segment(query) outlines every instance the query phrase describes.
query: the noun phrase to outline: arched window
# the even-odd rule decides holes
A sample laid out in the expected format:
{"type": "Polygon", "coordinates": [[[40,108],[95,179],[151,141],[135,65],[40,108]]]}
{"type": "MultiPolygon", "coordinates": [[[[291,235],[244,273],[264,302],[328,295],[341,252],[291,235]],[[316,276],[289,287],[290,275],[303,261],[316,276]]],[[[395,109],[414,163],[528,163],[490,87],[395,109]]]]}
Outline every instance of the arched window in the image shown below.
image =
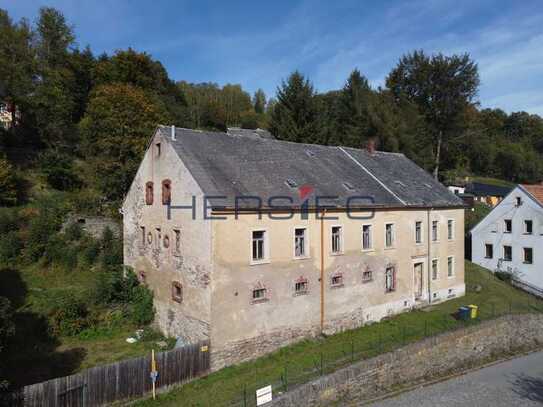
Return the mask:
{"type": "Polygon", "coordinates": [[[154,192],[153,189],[153,182],[150,181],[146,183],[146,190],[145,201],[147,205],[152,205],[153,203],[154,192]]]}
{"type": "Polygon", "coordinates": [[[169,180],[163,180],[162,183],[162,204],[167,205],[171,204],[171,181],[169,180]]]}

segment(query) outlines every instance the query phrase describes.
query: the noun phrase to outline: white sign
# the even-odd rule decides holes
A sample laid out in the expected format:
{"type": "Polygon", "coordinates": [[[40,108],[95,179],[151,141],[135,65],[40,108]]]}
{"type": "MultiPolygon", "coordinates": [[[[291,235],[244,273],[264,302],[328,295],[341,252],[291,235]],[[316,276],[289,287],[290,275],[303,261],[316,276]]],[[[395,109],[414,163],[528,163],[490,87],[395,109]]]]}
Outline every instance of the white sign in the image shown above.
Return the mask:
{"type": "Polygon", "coordinates": [[[272,386],[270,385],[268,386],[267,386],[257,390],[256,393],[257,406],[260,406],[267,403],[272,401],[272,386]]]}

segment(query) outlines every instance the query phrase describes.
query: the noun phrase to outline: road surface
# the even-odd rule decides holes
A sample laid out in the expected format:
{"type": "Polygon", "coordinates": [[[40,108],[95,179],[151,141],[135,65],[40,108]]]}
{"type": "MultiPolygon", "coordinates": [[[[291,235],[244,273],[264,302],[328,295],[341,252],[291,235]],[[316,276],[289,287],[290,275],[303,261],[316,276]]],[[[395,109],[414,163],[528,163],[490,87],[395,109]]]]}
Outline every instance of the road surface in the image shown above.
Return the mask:
{"type": "Polygon", "coordinates": [[[372,407],[416,407],[459,406],[500,407],[521,406],[526,407],[543,405],[543,352],[538,352],[490,366],[449,380],[413,390],[399,395],[393,398],[374,403],[372,407]]]}

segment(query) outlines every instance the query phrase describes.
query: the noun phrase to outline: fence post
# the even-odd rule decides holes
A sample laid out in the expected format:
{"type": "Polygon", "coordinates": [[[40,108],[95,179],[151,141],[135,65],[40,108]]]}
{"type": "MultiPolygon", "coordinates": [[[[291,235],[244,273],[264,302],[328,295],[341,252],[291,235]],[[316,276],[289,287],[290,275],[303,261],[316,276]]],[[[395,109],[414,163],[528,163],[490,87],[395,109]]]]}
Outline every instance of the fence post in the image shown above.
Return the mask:
{"type": "Polygon", "coordinates": [[[287,365],[285,365],[284,370],[284,377],[285,387],[285,391],[288,391],[288,374],[287,365]]]}
{"type": "Polygon", "coordinates": [[[323,374],[323,354],[321,350],[320,357],[320,373],[322,377],[323,374]]]}

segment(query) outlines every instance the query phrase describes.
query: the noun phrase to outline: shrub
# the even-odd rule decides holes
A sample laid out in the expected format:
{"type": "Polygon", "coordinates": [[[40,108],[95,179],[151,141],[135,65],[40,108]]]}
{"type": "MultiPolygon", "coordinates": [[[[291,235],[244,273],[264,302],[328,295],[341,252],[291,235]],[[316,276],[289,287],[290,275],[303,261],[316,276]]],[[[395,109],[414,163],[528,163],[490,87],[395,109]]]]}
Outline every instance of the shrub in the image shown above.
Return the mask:
{"type": "Polygon", "coordinates": [[[142,285],[134,288],[132,294],[130,318],[131,322],[139,326],[148,324],[152,322],[154,318],[155,310],[153,304],[153,293],[146,287],[142,285]]]}
{"type": "Polygon", "coordinates": [[[18,230],[21,220],[17,212],[14,208],[0,208],[0,234],[4,234],[8,232],[18,230]]]}
{"type": "Polygon", "coordinates": [[[58,190],[65,191],[76,189],[81,187],[82,183],[74,170],[72,163],[71,158],[56,151],[49,150],[40,155],[40,163],[47,182],[52,187],[58,190]]]}
{"type": "Polygon", "coordinates": [[[106,228],[103,233],[101,240],[102,256],[101,258],[103,267],[109,268],[107,267],[122,265],[123,261],[122,244],[121,240],[115,237],[113,233],[110,228],[106,228]]]}
{"type": "Polygon", "coordinates": [[[38,261],[45,253],[51,238],[54,237],[60,228],[62,216],[60,212],[59,208],[44,207],[39,209],[37,215],[30,218],[28,229],[28,234],[25,246],[24,253],[27,258],[32,261],[38,261]]]}
{"type": "Polygon", "coordinates": [[[89,322],[88,317],[89,313],[87,308],[83,301],[68,291],[67,293],[58,296],[52,309],[50,314],[51,322],[51,328],[54,335],[61,335],[72,336],[76,335],[89,326],[89,322]]]}
{"type": "Polygon", "coordinates": [[[76,222],[70,222],[66,227],[64,231],[65,238],[71,241],[77,241],[81,239],[83,235],[83,230],[80,224],[76,222]]]}
{"type": "Polygon", "coordinates": [[[18,181],[13,168],[9,162],[5,158],[0,157],[0,205],[15,205],[17,202],[17,193],[18,195],[17,187],[18,181]]]}
{"type": "Polygon", "coordinates": [[[497,278],[503,281],[507,282],[511,282],[512,276],[512,274],[508,272],[502,271],[496,271],[495,274],[497,278]]]}
{"type": "Polygon", "coordinates": [[[100,253],[100,245],[97,241],[92,238],[87,238],[89,239],[84,240],[81,246],[81,257],[84,263],[89,266],[94,264],[98,258],[100,253]]]}
{"type": "Polygon", "coordinates": [[[0,236],[0,263],[7,263],[16,259],[20,254],[23,247],[23,243],[20,237],[18,232],[14,231],[10,231],[0,236]]]}

